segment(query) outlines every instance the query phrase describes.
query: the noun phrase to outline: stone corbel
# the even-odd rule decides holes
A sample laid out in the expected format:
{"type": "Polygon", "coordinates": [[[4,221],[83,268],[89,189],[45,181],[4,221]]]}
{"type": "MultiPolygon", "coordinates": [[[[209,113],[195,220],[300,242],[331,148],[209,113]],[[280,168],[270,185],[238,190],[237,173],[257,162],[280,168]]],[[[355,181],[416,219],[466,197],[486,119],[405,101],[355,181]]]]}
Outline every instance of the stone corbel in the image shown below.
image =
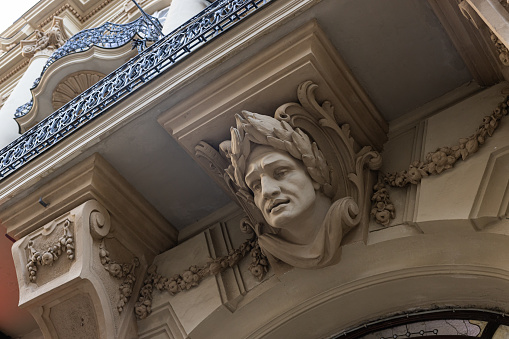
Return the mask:
{"type": "Polygon", "coordinates": [[[68,38],[64,28],[63,18],[58,17],[54,17],[52,24],[46,31],[34,30],[35,39],[24,40],[20,41],[23,57],[31,58],[38,53],[50,55],[57,49],[62,46],[68,38]]]}
{"type": "Polygon", "coordinates": [[[89,200],[19,240],[13,245],[13,255],[18,278],[20,293],[20,307],[26,307],[37,321],[45,338],[69,338],[73,337],[94,338],[125,338],[127,332],[133,325],[134,299],[129,297],[140,287],[142,270],[139,261],[120,239],[115,238],[119,233],[113,230],[109,212],[101,204],[94,200],[89,200]]]}
{"type": "MultiPolygon", "coordinates": [[[[349,231],[361,225],[351,238],[361,240],[365,238],[369,216],[370,177],[367,169],[376,170],[380,168],[382,160],[380,154],[370,146],[361,147],[351,135],[349,124],[340,124],[336,119],[333,105],[328,101],[319,104],[315,96],[317,85],[310,81],[299,84],[297,91],[298,103],[287,103],[280,106],[272,117],[245,111],[236,115],[237,126],[231,129],[231,139],[220,144],[220,151],[215,151],[213,147],[202,141],[196,147],[196,157],[203,162],[208,162],[207,166],[214,174],[224,178],[226,184],[248,216],[248,223],[258,238],[259,246],[275,268],[283,270],[285,265],[303,268],[318,268],[333,265],[339,261],[342,241],[349,231]],[[284,187],[284,180],[280,180],[279,195],[270,203],[261,202],[262,208],[256,202],[256,190],[247,181],[251,150],[265,146],[265,153],[281,158],[278,162],[291,161],[282,159],[295,159],[307,173],[303,175],[303,182],[309,180],[315,189],[312,207],[322,203],[326,212],[303,227],[315,228],[313,239],[298,238],[297,242],[285,237],[279,226],[270,224],[266,214],[270,215],[279,203],[287,211],[298,210],[297,198],[291,198],[292,193],[289,187],[284,187]]],[[[307,194],[312,195],[312,191],[295,193],[295,196],[307,194]]],[[[269,200],[261,187],[260,195],[269,200]]],[[[289,221],[294,225],[300,221],[293,219],[289,221]]],[[[292,169],[292,173],[300,171],[292,169]]]]}

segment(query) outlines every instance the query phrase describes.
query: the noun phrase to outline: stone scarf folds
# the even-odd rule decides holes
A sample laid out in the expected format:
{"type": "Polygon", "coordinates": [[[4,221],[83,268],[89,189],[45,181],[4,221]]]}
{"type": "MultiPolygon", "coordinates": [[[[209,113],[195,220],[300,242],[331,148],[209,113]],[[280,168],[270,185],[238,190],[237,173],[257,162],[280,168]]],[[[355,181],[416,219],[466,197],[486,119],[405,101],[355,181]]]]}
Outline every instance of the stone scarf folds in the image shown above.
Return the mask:
{"type": "Polygon", "coordinates": [[[292,266],[302,268],[319,268],[335,264],[339,261],[341,254],[341,243],[343,236],[347,234],[356,224],[354,220],[359,211],[358,207],[352,197],[347,197],[335,201],[331,206],[322,224],[315,237],[308,244],[296,244],[288,242],[278,237],[278,235],[266,233],[259,236],[259,245],[263,251],[280,260],[292,266]]]}

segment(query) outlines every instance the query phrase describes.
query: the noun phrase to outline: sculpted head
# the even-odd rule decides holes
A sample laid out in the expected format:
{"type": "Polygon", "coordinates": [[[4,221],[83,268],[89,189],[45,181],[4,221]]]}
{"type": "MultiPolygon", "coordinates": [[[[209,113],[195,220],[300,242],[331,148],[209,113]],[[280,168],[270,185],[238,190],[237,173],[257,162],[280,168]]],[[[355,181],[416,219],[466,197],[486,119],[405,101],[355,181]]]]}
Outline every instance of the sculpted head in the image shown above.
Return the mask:
{"type": "Polygon", "coordinates": [[[254,147],[247,160],[246,165],[245,182],[253,194],[255,204],[262,213],[267,223],[276,228],[291,228],[296,221],[306,219],[312,215],[317,193],[315,192],[321,188],[319,184],[311,179],[302,162],[292,157],[289,153],[275,149],[269,146],[260,146],[254,147]]]}
{"type": "MultiPolygon", "coordinates": [[[[210,163],[215,172],[226,176],[227,186],[235,195],[247,216],[241,220],[241,229],[248,232],[251,227],[256,235],[258,245],[275,268],[282,262],[294,267],[307,268],[319,268],[337,263],[341,255],[341,246],[344,236],[357,226],[367,227],[366,199],[370,184],[368,168],[374,170],[381,167],[381,156],[369,146],[360,147],[351,134],[349,124],[339,125],[331,102],[318,103],[314,94],[317,85],[308,80],[299,85],[297,95],[300,103],[293,102],[284,104],[277,108],[273,117],[244,111],[235,116],[236,126],[231,128],[231,139],[222,143],[220,147],[230,164],[225,166],[223,157],[216,157],[217,153],[211,152],[214,156],[210,163]],[[220,170],[227,166],[225,173],[220,170]],[[317,142],[323,149],[319,150],[317,142]],[[322,151],[328,156],[326,160],[322,151]]],[[[202,144],[197,152],[206,156],[202,144]]]]}
{"type": "Polygon", "coordinates": [[[274,118],[244,111],[241,115],[237,115],[237,128],[231,129],[232,139],[228,152],[232,165],[227,172],[240,189],[241,193],[260,210],[267,224],[279,230],[279,235],[286,240],[296,243],[303,243],[315,234],[332,203],[325,193],[330,185],[329,169],[321,153],[314,142],[313,144],[307,135],[299,129],[294,129],[285,121],[281,121],[274,118]]]}

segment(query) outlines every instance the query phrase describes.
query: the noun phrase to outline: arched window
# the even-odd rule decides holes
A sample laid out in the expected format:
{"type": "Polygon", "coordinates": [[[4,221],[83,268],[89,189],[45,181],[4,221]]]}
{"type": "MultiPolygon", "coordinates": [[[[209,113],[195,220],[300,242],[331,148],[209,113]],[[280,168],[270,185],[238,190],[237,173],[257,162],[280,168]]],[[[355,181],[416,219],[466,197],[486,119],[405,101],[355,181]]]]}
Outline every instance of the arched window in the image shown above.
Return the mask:
{"type": "Polygon", "coordinates": [[[502,313],[493,311],[472,309],[461,309],[459,310],[440,310],[426,311],[410,314],[404,314],[368,323],[358,327],[336,335],[333,339],[393,339],[416,338],[453,339],[458,338],[506,339],[509,338],[509,318],[502,313]]]}

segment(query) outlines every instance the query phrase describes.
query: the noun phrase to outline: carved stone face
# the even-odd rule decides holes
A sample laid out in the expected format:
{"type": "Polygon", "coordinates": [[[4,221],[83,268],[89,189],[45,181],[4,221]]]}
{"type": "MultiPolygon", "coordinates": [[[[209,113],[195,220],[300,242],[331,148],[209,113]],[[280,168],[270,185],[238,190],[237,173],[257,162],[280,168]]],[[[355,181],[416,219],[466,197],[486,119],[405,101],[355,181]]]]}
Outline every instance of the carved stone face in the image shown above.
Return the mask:
{"type": "Polygon", "coordinates": [[[256,146],[252,151],[247,159],[245,180],[247,185],[253,192],[255,205],[259,208],[268,224],[274,228],[290,229],[294,227],[299,227],[300,221],[312,218],[314,214],[316,198],[319,185],[311,179],[301,161],[297,160],[287,153],[268,146],[256,146]]]}

